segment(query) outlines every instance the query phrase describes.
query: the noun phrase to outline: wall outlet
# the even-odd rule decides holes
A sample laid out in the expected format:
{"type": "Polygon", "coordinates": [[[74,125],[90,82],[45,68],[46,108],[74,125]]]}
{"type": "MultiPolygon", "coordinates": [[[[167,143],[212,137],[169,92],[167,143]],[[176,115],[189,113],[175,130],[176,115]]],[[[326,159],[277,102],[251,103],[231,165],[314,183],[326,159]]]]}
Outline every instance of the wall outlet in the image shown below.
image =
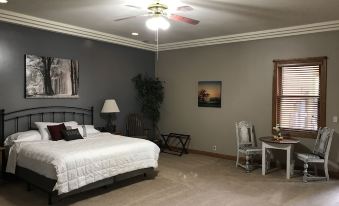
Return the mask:
{"type": "Polygon", "coordinates": [[[216,151],[217,149],[216,145],[215,144],[212,148],[213,151],[216,151]]]}
{"type": "Polygon", "coordinates": [[[333,116],[332,118],[332,122],[335,123],[339,122],[338,121],[338,116],[333,116]]]}

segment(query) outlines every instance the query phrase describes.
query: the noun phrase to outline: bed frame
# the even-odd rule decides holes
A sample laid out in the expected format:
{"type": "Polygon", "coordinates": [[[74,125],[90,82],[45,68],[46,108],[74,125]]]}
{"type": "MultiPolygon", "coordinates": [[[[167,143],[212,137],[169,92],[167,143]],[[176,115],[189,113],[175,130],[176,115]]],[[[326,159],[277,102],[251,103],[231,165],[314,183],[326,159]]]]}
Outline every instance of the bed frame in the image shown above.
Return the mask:
{"type": "MultiPolygon", "coordinates": [[[[5,113],[5,110],[0,110],[0,146],[4,146],[5,137],[11,134],[23,131],[34,129],[33,123],[35,119],[42,122],[46,121],[51,122],[80,121],[84,124],[89,123],[93,125],[94,123],[94,107],[90,107],[90,109],[76,107],[58,106],[50,106],[46,107],[38,107],[19,110],[7,113],[5,113]],[[9,127],[10,123],[12,123],[12,127],[9,127]]],[[[56,183],[56,180],[51,179],[25,168],[17,166],[15,176],[23,180],[27,183],[27,190],[30,191],[32,185],[48,193],[48,204],[51,205],[54,200],[59,200],[66,197],[86,191],[93,189],[107,186],[123,180],[142,175],[145,177],[149,177],[153,178],[156,174],[153,168],[147,168],[134,171],[98,181],[61,195],[58,195],[58,191],[52,191],[56,183]]],[[[5,166],[8,158],[2,155],[2,172],[5,173],[5,166]]],[[[6,174],[8,177],[10,174],[6,174]]]]}

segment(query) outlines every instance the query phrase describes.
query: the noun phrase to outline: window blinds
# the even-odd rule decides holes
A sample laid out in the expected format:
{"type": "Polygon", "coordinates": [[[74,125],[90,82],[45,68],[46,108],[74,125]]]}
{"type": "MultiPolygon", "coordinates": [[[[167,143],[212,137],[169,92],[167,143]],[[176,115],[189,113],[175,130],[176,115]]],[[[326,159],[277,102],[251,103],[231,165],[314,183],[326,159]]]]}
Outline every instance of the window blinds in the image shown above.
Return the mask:
{"type": "Polygon", "coordinates": [[[311,66],[283,66],[278,68],[277,85],[276,95],[277,123],[279,123],[282,128],[296,130],[306,130],[317,131],[320,121],[320,71],[320,65],[313,65],[311,66]]]}

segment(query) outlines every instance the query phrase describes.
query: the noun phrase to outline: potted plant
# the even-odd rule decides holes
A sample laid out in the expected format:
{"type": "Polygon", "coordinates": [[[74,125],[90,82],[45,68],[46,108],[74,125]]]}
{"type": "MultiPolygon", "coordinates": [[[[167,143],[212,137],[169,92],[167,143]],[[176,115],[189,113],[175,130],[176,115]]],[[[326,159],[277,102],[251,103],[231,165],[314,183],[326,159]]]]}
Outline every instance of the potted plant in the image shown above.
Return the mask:
{"type": "Polygon", "coordinates": [[[152,135],[153,139],[158,137],[158,133],[156,132],[160,129],[158,129],[157,124],[159,122],[160,118],[160,108],[164,98],[164,88],[161,81],[157,78],[150,77],[146,75],[139,74],[133,78],[132,81],[137,91],[137,98],[141,105],[141,111],[147,118],[151,120],[152,124],[152,135]]]}

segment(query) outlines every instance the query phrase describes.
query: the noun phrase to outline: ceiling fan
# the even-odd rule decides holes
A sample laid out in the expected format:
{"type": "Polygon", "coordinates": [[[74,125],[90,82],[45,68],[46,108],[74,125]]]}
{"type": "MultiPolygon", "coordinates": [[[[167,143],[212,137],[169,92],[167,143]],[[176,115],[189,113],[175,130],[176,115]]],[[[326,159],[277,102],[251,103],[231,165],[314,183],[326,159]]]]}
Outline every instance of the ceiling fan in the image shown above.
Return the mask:
{"type": "MultiPolygon", "coordinates": [[[[113,20],[117,22],[127,20],[141,16],[150,16],[151,18],[146,21],[146,25],[149,29],[154,30],[162,29],[165,30],[169,28],[170,24],[167,19],[168,19],[179,22],[187,23],[193,25],[197,25],[200,21],[172,13],[173,12],[166,12],[170,9],[169,8],[165,3],[160,2],[160,0],[158,0],[152,3],[145,9],[141,7],[133,5],[124,5],[132,8],[146,10],[145,12],[147,13],[134,16],[131,16],[117,19],[113,20]]],[[[177,7],[175,11],[182,12],[191,11],[194,9],[190,6],[184,5],[185,6],[181,6],[177,7]]]]}

